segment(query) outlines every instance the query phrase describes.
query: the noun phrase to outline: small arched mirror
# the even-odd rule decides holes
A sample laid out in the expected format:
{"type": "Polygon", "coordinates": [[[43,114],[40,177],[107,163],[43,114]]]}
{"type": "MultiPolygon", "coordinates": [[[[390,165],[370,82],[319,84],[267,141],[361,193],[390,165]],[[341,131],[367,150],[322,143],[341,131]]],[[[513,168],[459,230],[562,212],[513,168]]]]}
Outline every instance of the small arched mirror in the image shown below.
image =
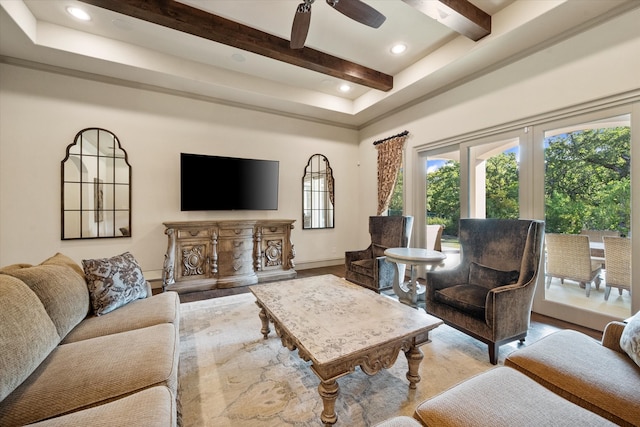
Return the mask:
{"type": "Polygon", "coordinates": [[[304,171],[303,182],[303,229],[311,229],[334,228],[334,180],[332,170],[328,160],[324,155],[318,154],[314,154],[309,160],[304,171]]]}
{"type": "Polygon", "coordinates": [[[66,157],[61,161],[62,179],[62,223],[61,236],[62,240],[73,239],[129,237],[131,233],[131,168],[127,159],[127,154],[114,134],[106,130],[97,128],[88,128],[78,132],[73,141],[66,149],[66,157]]]}

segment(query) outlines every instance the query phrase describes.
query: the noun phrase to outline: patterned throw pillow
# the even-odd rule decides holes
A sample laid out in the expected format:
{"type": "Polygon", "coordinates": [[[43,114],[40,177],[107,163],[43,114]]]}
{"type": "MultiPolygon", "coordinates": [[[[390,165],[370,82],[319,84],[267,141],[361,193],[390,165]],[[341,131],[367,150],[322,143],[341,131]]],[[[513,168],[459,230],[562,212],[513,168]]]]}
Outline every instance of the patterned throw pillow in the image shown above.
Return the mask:
{"type": "Polygon", "coordinates": [[[640,311],[632,317],[623,330],[620,340],[620,346],[639,367],[640,365],[640,311]]]}
{"type": "Polygon", "coordinates": [[[111,258],[82,260],[82,262],[89,290],[92,306],[96,315],[106,314],[134,300],[147,297],[147,286],[140,267],[131,253],[126,252],[120,255],[111,258]]]}

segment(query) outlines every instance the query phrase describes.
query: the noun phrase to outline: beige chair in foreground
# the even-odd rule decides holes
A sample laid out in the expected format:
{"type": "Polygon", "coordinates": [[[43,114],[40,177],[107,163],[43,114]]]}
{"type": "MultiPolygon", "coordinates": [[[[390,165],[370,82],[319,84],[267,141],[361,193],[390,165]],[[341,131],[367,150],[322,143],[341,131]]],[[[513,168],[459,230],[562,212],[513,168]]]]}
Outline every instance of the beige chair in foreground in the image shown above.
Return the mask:
{"type": "Polygon", "coordinates": [[[601,261],[595,261],[591,259],[589,240],[590,238],[586,235],[547,233],[545,237],[547,253],[546,254],[546,287],[548,290],[553,277],[560,278],[562,284],[566,278],[580,283],[580,287],[585,287],[586,291],[586,296],[590,297],[591,283],[595,282],[596,289],[599,289],[600,283],[600,274],[602,265],[601,261]]]}
{"type": "Polygon", "coordinates": [[[607,237],[603,237],[606,269],[606,274],[605,301],[608,300],[612,287],[617,287],[621,296],[624,289],[630,292],[631,278],[631,243],[630,239],[621,237],[607,237]]]}

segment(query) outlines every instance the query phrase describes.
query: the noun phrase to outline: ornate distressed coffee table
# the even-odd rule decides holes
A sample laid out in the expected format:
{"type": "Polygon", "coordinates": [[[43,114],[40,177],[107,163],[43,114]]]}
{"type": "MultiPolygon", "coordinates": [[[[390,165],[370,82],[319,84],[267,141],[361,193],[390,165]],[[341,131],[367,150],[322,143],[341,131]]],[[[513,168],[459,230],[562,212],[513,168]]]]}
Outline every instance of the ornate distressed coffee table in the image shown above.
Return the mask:
{"type": "Polygon", "coordinates": [[[429,331],[442,324],[441,320],[385,296],[380,295],[332,275],[314,277],[252,286],[250,290],[257,299],[256,304],[260,307],[261,331],[266,339],[270,331],[268,322],[272,322],[283,345],[292,351],[296,349],[303,360],[312,362],[311,368],[320,380],[318,389],[323,402],[322,422],[326,424],[336,423],[335,402],[339,393],[337,379],[352,372],[359,366],[366,374],[372,375],[393,365],[402,349],[408,359],[408,371],[406,375],[412,390],[420,380],[419,366],[424,356],[418,346],[429,341],[429,331]]]}

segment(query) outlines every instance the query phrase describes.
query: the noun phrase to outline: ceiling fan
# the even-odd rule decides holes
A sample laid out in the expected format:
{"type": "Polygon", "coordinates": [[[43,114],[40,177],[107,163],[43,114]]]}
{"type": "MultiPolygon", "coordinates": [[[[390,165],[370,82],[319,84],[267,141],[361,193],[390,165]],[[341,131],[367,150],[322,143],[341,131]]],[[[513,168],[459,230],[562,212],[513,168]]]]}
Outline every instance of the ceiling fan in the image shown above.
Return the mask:
{"type": "MultiPolygon", "coordinates": [[[[375,28],[380,27],[386,18],[385,16],[372,7],[359,0],[326,0],[326,3],[349,18],[368,26],[375,28]]],[[[311,15],[311,6],[315,0],[304,0],[304,2],[298,5],[292,26],[290,46],[293,49],[303,49],[309,28],[311,15]]]]}

